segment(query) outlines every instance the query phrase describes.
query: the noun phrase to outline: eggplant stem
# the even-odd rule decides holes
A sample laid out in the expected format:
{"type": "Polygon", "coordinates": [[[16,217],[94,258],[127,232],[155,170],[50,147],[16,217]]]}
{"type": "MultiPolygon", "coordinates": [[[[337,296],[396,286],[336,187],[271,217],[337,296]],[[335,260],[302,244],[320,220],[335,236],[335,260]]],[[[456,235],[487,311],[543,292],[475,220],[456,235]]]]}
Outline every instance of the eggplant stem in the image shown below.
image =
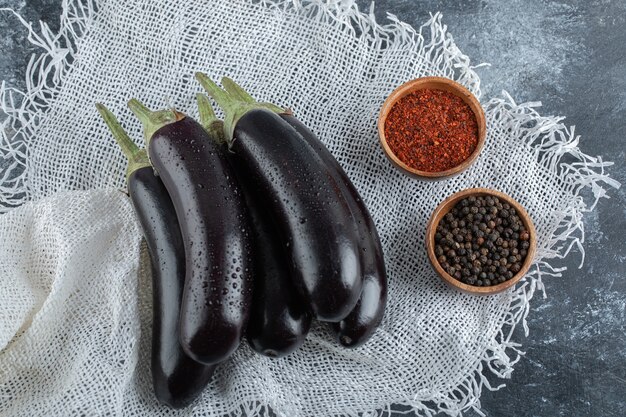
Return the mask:
{"type": "Polygon", "coordinates": [[[256,103],[256,100],[246,91],[242,87],[229,77],[222,77],[221,82],[222,85],[226,91],[226,92],[240,101],[248,103],[256,103]]]}
{"type": "Polygon", "coordinates": [[[224,113],[224,131],[225,139],[230,146],[233,142],[234,126],[241,116],[246,113],[248,104],[235,100],[229,93],[221,88],[205,74],[197,71],[195,75],[196,78],[203,88],[215,101],[222,109],[224,113]]]}
{"type": "Polygon", "coordinates": [[[234,128],[239,119],[249,111],[257,109],[265,109],[279,114],[284,113],[283,109],[272,104],[266,103],[258,103],[244,90],[233,82],[231,84],[226,77],[226,87],[232,91],[230,92],[221,88],[206,75],[200,72],[196,72],[195,77],[208,94],[214,99],[224,112],[224,131],[225,139],[230,147],[234,141],[234,128]]]}
{"type": "Polygon", "coordinates": [[[200,123],[207,132],[211,138],[213,140],[220,144],[225,143],[225,139],[223,126],[223,122],[217,118],[209,99],[206,95],[199,93],[196,96],[200,118],[200,123]]]}
{"type": "Polygon", "coordinates": [[[252,104],[266,109],[279,114],[290,114],[290,111],[268,102],[258,102],[246,91],[242,87],[229,77],[222,77],[221,82],[222,85],[228,94],[242,102],[252,104]]]}
{"type": "Polygon", "coordinates": [[[159,129],[167,125],[183,119],[185,115],[173,109],[168,109],[157,111],[152,111],[136,99],[132,98],[128,103],[130,109],[140,121],[144,128],[144,138],[146,147],[149,147],[150,140],[159,129]]]}
{"type": "Polygon", "coordinates": [[[145,149],[141,149],[135,144],[127,133],[123,128],[114,114],[107,109],[102,103],[96,103],[96,108],[110,130],[117,143],[128,160],[128,166],[126,176],[127,180],[132,173],[140,168],[150,166],[150,163],[145,149]]]}
{"type": "Polygon", "coordinates": [[[143,120],[149,120],[153,112],[142,103],[138,100],[134,98],[128,101],[128,106],[138,119],[143,122],[143,120]]]}
{"type": "Polygon", "coordinates": [[[218,120],[211,104],[208,97],[205,95],[197,92],[196,97],[199,113],[199,120],[201,125],[207,129],[209,128],[211,124],[218,120]]]}
{"type": "Polygon", "coordinates": [[[196,72],[195,77],[201,85],[205,91],[209,94],[224,111],[225,113],[228,111],[234,111],[234,107],[237,107],[233,99],[228,92],[222,89],[213,81],[205,74],[200,72],[196,72]]]}

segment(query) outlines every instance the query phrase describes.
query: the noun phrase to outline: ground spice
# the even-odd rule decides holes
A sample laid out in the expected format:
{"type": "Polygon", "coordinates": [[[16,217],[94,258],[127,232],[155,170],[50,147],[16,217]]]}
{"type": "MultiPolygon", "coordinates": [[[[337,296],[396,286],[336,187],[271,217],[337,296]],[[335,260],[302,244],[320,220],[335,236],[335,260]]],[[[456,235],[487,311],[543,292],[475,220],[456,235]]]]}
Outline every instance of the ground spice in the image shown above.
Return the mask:
{"type": "Polygon", "coordinates": [[[460,98],[449,92],[437,89],[422,89],[411,93],[398,100],[391,109],[386,119],[385,126],[385,134],[386,140],[393,154],[408,166],[418,170],[429,172],[441,172],[457,166],[470,156],[478,144],[478,126],[476,118],[469,105],[460,98]]]}

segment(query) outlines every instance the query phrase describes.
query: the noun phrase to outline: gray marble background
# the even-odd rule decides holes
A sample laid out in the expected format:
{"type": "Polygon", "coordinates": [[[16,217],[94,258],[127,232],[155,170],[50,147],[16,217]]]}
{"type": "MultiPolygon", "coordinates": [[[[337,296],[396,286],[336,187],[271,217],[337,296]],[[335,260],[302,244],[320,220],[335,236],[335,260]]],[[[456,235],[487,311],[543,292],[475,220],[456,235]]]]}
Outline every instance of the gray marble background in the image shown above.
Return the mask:
{"type": "MultiPolygon", "coordinates": [[[[478,70],[482,80],[483,100],[496,96],[504,89],[517,101],[543,101],[542,113],[567,116],[566,122],[576,125],[576,132],[582,136],[580,147],[589,155],[600,155],[616,164],[608,172],[625,186],[610,192],[611,200],[602,200],[594,211],[585,216],[586,258],[584,266],[579,270],[580,253],[573,253],[563,264],[569,268],[561,278],[545,279],[548,299],[534,298],[529,318],[530,336],[516,335],[526,353],[501,391],[484,393],[481,399],[483,410],[488,416],[626,416],[626,102],[626,1],[620,0],[483,0],[420,1],[404,0],[379,0],[376,4],[376,17],[383,22],[387,11],[418,27],[428,18],[428,12],[441,11],[450,32],[461,49],[476,63],[489,62],[492,66],[478,70]]],[[[34,49],[26,41],[27,33],[8,12],[0,14],[0,77],[10,85],[23,88],[25,68],[34,49]]],[[[33,22],[41,20],[57,29],[61,0],[0,0],[0,7],[11,7],[33,22]]],[[[369,1],[356,0],[363,9],[369,8],[369,1]]]]}

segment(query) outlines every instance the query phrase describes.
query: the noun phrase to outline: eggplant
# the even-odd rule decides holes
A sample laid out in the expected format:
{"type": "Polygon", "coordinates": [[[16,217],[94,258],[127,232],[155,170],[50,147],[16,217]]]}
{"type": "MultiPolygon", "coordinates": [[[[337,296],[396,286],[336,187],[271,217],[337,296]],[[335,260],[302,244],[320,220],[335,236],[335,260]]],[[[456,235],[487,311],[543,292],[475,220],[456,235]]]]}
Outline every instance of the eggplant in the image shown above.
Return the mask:
{"type": "Polygon", "coordinates": [[[293,352],[303,344],[310,329],[312,317],[293,284],[290,269],[285,261],[285,252],[282,244],[276,236],[272,222],[271,217],[264,209],[256,206],[254,198],[248,198],[251,203],[249,211],[255,235],[255,280],[251,313],[246,333],[247,340],[252,349],[258,353],[270,357],[283,357],[293,352]]]}
{"type": "MultiPolygon", "coordinates": [[[[309,331],[312,317],[298,294],[292,282],[284,248],[276,233],[270,214],[255,202],[262,196],[255,196],[252,188],[247,185],[246,177],[238,177],[248,208],[254,236],[254,264],[255,274],[252,306],[246,334],[249,344],[257,353],[270,357],[280,357],[288,355],[302,345],[309,331]]],[[[222,122],[216,118],[207,96],[198,93],[197,97],[201,123],[209,133],[212,138],[225,147],[222,122]]],[[[233,153],[225,152],[227,159],[234,157],[233,153]]]]}
{"type": "MultiPolygon", "coordinates": [[[[331,153],[310,129],[295,117],[289,111],[283,110],[279,115],[300,134],[300,138],[310,145],[328,169],[343,193],[356,221],[362,255],[363,288],[359,301],[351,313],[343,320],[331,325],[339,343],[346,347],[356,347],[361,345],[369,339],[381,322],[383,317],[387,299],[387,280],[383,249],[375,225],[363,200],[345,172],[331,153]]],[[[247,103],[256,102],[251,96],[231,79],[224,77],[221,82],[228,93],[247,103]]]]}
{"type": "Polygon", "coordinates": [[[128,159],[127,184],[130,198],[142,228],[147,245],[151,263],[153,294],[153,313],[151,359],[151,369],[154,392],[158,401],[173,408],[181,408],[190,404],[202,392],[212,377],[217,365],[205,365],[198,363],[185,354],[179,342],[178,321],[185,275],[185,261],[183,243],[173,204],[161,180],[156,176],[150,164],[145,150],[139,150],[128,136],[112,113],[101,104],[96,104],[98,110],[128,159]]]}
{"type": "Polygon", "coordinates": [[[310,329],[312,318],[306,304],[302,300],[293,283],[289,266],[285,261],[284,247],[276,236],[270,216],[263,208],[253,208],[250,212],[255,232],[256,272],[253,301],[251,315],[248,325],[246,334],[249,344],[256,352],[269,357],[283,357],[293,352],[303,344],[310,329]]]}
{"type": "Polygon", "coordinates": [[[209,136],[203,127],[193,119],[175,110],[152,112],[133,98],[128,105],[143,124],[149,158],[169,194],[174,206],[184,245],[186,273],[180,315],[180,342],[185,352],[193,359],[204,364],[216,364],[225,360],[237,349],[243,336],[250,311],[253,281],[250,225],[243,196],[220,147],[209,136]]]}
{"type": "Polygon", "coordinates": [[[299,133],[268,106],[239,102],[200,72],[195,77],[223,109],[225,115],[224,128],[229,148],[235,155],[232,159],[240,176],[247,178],[247,184],[261,196],[257,201],[270,215],[285,248],[296,287],[316,318],[321,321],[338,322],[345,318],[356,305],[362,289],[361,263],[357,232],[353,216],[339,185],[306,142],[298,139],[299,133]]]}
{"type": "Polygon", "coordinates": [[[384,258],[384,254],[376,227],[363,200],[345,172],[333,156],[319,139],[301,122],[291,114],[285,113],[279,115],[296,130],[308,144],[316,150],[317,154],[324,162],[332,173],[336,181],[341,185],[342,191],[346,197],[357,223],[360,245],[362,256],[363,287],[358,303],[348,316],[340,322],[331,324],[338,342],[345,347],[354,348],[363,344],[371,337],[382,320],[387,302],[387,279],[384,258]]]}

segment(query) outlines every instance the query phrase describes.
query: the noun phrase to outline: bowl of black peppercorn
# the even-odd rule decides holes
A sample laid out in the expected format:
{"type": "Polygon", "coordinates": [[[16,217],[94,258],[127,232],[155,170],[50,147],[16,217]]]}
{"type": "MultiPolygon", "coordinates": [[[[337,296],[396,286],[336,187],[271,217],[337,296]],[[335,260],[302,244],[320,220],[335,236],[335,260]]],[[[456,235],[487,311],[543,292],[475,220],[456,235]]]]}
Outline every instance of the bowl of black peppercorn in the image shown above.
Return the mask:
{"type": "Polygon", "coordinates": [[[426,248],[429,260],[435,270],[445,283],[464,292],[479,295],[489,295],[501,292],[513,286],[526,274],[532,263],[536,250],[536,232],[532,221],[525,209],[511,197],[499,191],[483,188],[474,188],[461,191],[450,196],[439,205],[432,214],[427,226],[426,239],[426,248]]]}

